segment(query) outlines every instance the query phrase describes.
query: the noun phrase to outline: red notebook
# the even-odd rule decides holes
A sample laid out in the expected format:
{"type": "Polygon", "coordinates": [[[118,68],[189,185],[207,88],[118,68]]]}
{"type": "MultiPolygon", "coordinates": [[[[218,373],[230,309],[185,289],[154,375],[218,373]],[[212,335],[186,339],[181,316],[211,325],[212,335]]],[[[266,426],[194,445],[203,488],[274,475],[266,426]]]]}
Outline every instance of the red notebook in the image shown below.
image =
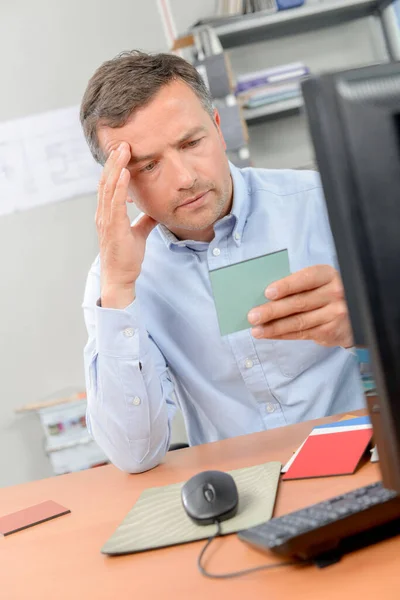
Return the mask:
{"type": "Polygon", "coordinates": [[[5,536],[60,516],[70,513],[70,510],[55,502],[49,500],[2,517],[0,517],[0,534],[5,536]]]}
{"type": "Polygon", "coordinates": [[[366,450],[372,438],[372,428],[326,433],[317,436],[312,434],[308,437],[296,458],[282,478],[284,480],[349,474],[353,473],[366,450]]]}

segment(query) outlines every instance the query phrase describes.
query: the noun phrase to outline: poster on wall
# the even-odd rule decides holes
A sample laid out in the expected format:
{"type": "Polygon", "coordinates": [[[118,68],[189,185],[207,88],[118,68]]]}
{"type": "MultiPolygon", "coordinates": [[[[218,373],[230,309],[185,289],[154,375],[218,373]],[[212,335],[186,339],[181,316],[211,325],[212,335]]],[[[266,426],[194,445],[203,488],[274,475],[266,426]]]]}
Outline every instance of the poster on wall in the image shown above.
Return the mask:
{"type": "Polygon", "coordinates": [[[68,199],[74,197],[96,192],[101,170],[92,157],[85,140],[79,120],[79,106],[74,106],[0,123],[0,216],[18,211],[27,210],[37,206],[68,199]]]}

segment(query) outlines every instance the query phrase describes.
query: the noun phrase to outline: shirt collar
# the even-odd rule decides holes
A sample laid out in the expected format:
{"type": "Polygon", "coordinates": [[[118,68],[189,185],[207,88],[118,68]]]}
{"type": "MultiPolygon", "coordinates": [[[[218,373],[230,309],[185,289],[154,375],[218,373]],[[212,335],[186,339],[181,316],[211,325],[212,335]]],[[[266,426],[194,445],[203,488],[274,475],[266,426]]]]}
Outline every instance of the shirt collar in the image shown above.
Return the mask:
{"type": "MultiPolygon", "coordinates": [[[[232,231],[233,238],[236,245],[240,246],[244,228],[250,209],[250,192],[247,186],[245,179],[241,170],[235,166],[229,161],[230,171],[233,183],[233,200],[231,212],[215,224],[216,225],[226,219],[234,217],[234,225],[232,231]]],[[[169,250],[175,247],[188,247],[199,250],[208,246],[208,243],[189,240],[179,240],[164,224],[159,224],[157,228],[160,235],[169,250]]]]}
{"type": "Polygon", "coordinates": [[[235,242],[238,246],[240,245],[244,229],[250,210],[250,197],[251,193],[244,176],[242,170],[238,168],[231,163],[230,163],[230,169],[233,182],[233,202],[231,212],[231,214],[235,217],[236,221],[233,231],[233,235],[235,242]]]}

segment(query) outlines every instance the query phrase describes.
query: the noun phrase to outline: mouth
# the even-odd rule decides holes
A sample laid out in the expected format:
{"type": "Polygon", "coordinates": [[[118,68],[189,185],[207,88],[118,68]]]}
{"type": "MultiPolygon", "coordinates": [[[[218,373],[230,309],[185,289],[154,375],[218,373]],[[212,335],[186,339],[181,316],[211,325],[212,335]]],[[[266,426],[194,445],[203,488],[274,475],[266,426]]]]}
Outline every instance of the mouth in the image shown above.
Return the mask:
{"type": "Polygon", "coordinates": [[[195,197],[187,199],[187,200],[182,203],[179,207],[180,208],[186,208],[198,206],[201,204],[209,192],[211,190],[207,190],[207,191],[200,194],[195,197]]]}

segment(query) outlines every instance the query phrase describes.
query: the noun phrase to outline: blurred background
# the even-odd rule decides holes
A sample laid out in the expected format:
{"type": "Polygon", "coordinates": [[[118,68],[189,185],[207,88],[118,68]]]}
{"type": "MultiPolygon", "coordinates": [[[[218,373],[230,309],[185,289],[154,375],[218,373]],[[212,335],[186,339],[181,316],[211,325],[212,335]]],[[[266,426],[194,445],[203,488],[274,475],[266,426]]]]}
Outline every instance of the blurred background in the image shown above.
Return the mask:
{"type": "MultiPolygon", "coordinates": [[[[3,0],[0,6],[0,38],[2,80],[0,106],[0,487],[100,465],[105,459],[97,445],[89,439],[85,426],[85,395],[83,356],[86,334],[81,307],[87,272],[98,251],[94,222],[97,183],[100,171],[85,146],[78,119],[79,105],[88,80],[99,65],[124,50],[139,49],[150,52],[173,51],[193,62],[205,79],[220,111],[230,159],[237,165],[276,168],[314,168],[314,159],[301,99],[300,81],[311,74],[400,59],[400,9],[398,0],[381,13],[375,0],[113,0],[70,0],[64,3],[45,0],[3,0]]],[[[173,442],[186,441],[184,426],[179,414],[174,423],[173,442]]]]}

